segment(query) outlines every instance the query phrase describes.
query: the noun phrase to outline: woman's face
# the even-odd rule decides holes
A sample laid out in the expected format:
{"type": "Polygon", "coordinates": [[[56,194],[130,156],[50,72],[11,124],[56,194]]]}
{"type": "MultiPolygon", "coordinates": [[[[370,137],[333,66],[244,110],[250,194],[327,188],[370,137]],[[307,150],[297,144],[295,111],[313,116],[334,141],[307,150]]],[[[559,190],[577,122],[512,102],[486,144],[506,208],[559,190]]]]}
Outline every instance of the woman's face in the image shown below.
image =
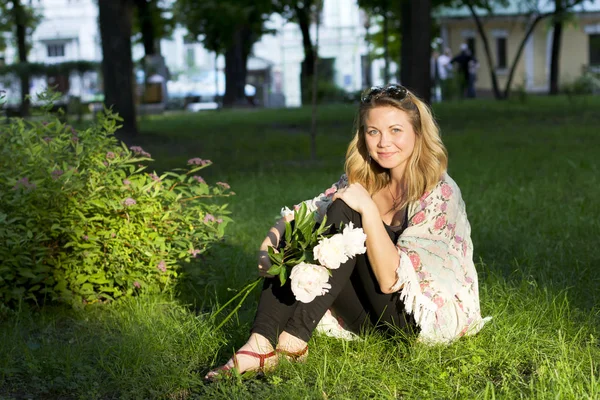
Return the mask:
{"type": "Polygon", "coordinates": [[[371,109],[367,114],[364,125],[366,146],[371,158],[382,167],[389,170],[394,175],[401,176],[414,149],[416,137],[414,130],[407,113],[392,106],[382,106],[371,109]]]}

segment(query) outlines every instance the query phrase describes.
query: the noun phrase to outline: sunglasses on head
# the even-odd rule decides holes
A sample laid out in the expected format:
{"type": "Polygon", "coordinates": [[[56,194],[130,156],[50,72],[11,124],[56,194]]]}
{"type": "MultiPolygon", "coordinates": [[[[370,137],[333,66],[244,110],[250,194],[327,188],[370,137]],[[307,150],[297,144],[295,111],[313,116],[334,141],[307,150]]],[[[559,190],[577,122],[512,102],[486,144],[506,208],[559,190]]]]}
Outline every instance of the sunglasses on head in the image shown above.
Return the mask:
{"type": "Polygon", "coordinates": [[[406,88],[400,85],[391,84],[383,87],[381,86],[374,86],[366,90],[363,93],[361,97],[361,103],[369,103],[372,99],[376,99],[382,97],[390,97],[396,100],[402,100],[406,97],[408,92],[406,88]]]}

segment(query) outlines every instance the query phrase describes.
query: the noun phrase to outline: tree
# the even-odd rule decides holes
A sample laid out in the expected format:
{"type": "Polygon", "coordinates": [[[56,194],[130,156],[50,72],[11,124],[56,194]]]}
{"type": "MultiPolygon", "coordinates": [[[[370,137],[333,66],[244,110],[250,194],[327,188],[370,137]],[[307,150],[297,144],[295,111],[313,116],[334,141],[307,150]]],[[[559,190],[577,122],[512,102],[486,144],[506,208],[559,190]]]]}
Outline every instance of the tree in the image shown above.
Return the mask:
{"type": "Polygon", "coordinates": [[[170,8],[170,4],[157,0],[134,0],[135,6],[135,10],[133,24],[132,28],[134,36],[138,33],[140,34],[140,40],[144,48],[145,56],[151,56],[160,53],[159,43],[160,39],[170,37],[175,27],[175,22],[173,17],[169,15],[170,8]]]}
{"type": "Polygon", "coordinates": [[[396,44],[397,47],[400,42],[394,32],[390,34],[390,21],[399,20],[394,18],[394,14],[389,0],[359,0],[358,3],[361,8],[366,12],[368,16],[377,16],[381,17],[380,24],[381,29],[373,36],[373,41],[383,49],[384,69],[384,82],[387,84],[390,80],[389,66],[390,60],[390,41],[396,44]]]}
{"type": "Polygon", "coordinates": [[[313,79],[315,67],[317,59],[315,47],[311,38],[310,29],[311,23],[313,22],[315,13],[317,13],[318,0],[304,0],[300,1],[294,0],[273,0],[274,10],[287,20],[298,24],[302,35],[302,40],[304,55],[304,59],[301,65],[301,86],[303,103],[307,103],[310,100],[308,95],[311,91],[309,89],[313,79]]]}
{"type": "Polygon", "coordinates": [[[430,28],[432,24],[431,11],[432,13],[432,0],[426,0],[412,1],[408,0],[402,0],[400,3],[401,41],[400,78],[402,85],[410,89],[425,102],[429,102],[431,94],[431,75],[430,70],[431,44],[432,36],[430,28]]]}
{"type": "MultiPolygon", "coordinates": [[[[31,35],[41,19],[41,15],[37,14],[31,4],[25,5],[19,0],[4,0],[0,2],[0,31],[7,32],[12,32],[18,57],[18,62],[21,66],[19,75],[21,92],[21,103],[20,114],[24,117],[29,115],[30,103],[29,97],[30,75],[27,73],[28,53],[30,46],[27,42],[27,38],[31,35]]],[[[0,35],[0,49],[6,48],[6,43],[4,35],[0,35]]]]}
{"type": "Polygon", "coordinates": [[[116,135],[127,144],[138,134],[134,96],[134,88],[131,35],[132,31],[132,20],[134,9],[134,0],[98,0],[99,10],[99,23],[103,55],[102,66],[105,101],[106,107],[112,107],[123,118],[122,127],[116,135]]]}
{"type": "Polygon", "coordinates": [[[246,83],[247,69],[247,61],[254,44],[264,33],[269,32],[264,28],[264,23],[274,9],[270,0],[177,0],[175,7],[175,15],[178,22],[184,26],[192,37],[201,41],[206,49],[225,55],[225,93],[222,104],[227,107],[246,103],[244,88],[246,83]]]}

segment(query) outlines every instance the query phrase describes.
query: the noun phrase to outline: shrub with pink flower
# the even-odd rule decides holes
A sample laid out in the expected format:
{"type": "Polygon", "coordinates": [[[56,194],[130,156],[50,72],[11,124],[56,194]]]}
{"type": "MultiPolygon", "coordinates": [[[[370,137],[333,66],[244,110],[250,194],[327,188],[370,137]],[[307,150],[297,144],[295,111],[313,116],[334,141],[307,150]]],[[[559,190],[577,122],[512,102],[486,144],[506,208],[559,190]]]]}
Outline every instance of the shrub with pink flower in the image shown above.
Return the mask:
{"type": "Polygon", "coordinates": [[[114,134],[119,123],[116,115],[108,110],[97,115],[97,121],[78,133],[56,118],[46,126],[36,119],[25,122],[16,118],[3,125],[0,141],[2,152],[0,191],[4,197],[0,203],[0,220],[4,214],[9,222],[0,231],[0,261],[13,272],[0,275],[0,296],[2,307],[10,308],[23,302],[41,304],[45,301],[63,301],[77,307],[87,304],[105,303],[144,293],[163,293],[176,285],[183,265],[222,239],[231,220],[226,204],[217,199],[234,195],[220,185],[207,184],[197,173],[211,163],[200,159],[197,165],[157,173],[149,169],[150,154],[139,146],[124,148],[114,134]],[[10,247],[13,238],[22,238],[18,254],[10,247]]]}

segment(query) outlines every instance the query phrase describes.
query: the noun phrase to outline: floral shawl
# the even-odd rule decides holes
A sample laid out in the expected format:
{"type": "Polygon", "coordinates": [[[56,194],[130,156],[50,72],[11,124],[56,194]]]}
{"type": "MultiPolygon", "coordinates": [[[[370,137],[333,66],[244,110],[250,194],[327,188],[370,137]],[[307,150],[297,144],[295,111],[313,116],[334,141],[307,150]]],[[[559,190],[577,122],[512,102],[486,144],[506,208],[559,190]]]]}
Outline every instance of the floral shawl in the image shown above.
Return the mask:
{"type": "MultiPolygon", "coordinates": [[[[473,247],[470,235],[470,228],[460,190],[457,185],[448,174],[444,174],[433,190],[424,194],[419,200],[408,205],[408,226],[401,234],[396,244],[401,259],[396,271],[397,281],[392,288],[399,293],[407,312],[413,315],[420,329],[419,340],[430,344],[441,343],[448,343],[460,337],[477,333],[489,318],[481,319],[477,275],[472,258],[473,247]]],[[[344,174],[337,183],[315,198],[304,202],[322,219],[332,201],[333,194],[338,190],[348,185],[347,178],[344,174]]],[[[317,329],[330,335],[349,339],[353,336],[343,329],[328,311],[317,329]]],[[[283,216],[292,211],[287,208],[281,210],[283,216]]]]}

